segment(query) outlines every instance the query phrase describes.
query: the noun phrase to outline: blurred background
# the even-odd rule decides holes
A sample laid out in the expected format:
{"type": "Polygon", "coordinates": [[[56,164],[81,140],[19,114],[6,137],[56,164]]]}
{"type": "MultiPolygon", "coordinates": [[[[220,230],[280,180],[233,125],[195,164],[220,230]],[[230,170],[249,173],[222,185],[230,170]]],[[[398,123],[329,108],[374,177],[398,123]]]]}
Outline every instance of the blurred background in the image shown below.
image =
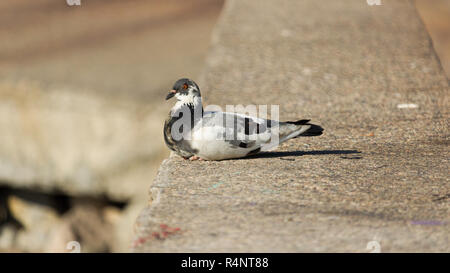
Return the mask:
{"type": "MultiPolygon", "coordinates": [[[[81,0],[81,5],[69,6],[65,0],[2,0],[0,6],[0,252],[69,252],[68,242],[75,241],[80,244],[82,252],[127,252],[130,243],[135,220],[140,211],[148,202],[148,190],[160,163],[169,154],[162,137],[163,122],[171,106],[163,101],[174,81],[181,77],[199,78],[208,50],[212,31],[224,4],[224,0],[81,0]]],[[[450,77],[450,0],[417,0],[416,5],[432,38],[434,46],[448,76],[450,77]]]]}

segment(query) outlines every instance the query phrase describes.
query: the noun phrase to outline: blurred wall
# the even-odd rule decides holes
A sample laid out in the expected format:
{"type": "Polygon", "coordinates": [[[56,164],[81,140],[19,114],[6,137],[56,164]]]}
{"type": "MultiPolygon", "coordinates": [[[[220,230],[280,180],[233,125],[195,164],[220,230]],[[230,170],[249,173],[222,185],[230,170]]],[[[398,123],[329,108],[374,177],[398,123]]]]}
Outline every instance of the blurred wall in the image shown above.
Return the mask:
{"type": "Polygon", "coordinates": [[[450,78],[450,0],[416,0],[416,5],[419,12],[432,39],[434,47],[446,72],[448,78],[450,78]]]}
{"type": "Polygon", "coordinates": [[[105,251],[127,251],[136,217],[147,202],[147,193],[162,159],[169,154],[162,137],[162,125],[171,106],[164,101],[166,93],[179,77],[197,77],[200,73],[209,47],[211,32],[222,8],[223,0],[81,0],[81,6],[68,6],[65,0],[0,0],[0,243],[0,251],[38,252],[45,251],[67,251],[66,244],[73,240],[80,242],[82,252],[105,251]]]}

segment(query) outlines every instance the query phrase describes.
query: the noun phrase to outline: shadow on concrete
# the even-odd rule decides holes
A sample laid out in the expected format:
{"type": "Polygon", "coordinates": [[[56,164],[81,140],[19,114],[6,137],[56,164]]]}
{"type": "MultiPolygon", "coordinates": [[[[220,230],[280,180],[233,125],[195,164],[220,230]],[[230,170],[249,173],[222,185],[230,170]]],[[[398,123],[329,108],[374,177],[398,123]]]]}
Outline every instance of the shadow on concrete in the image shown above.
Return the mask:
{"type": "MultiPolygon", "coordinates": [[[[348,155],[361,154],[361,152],[356,150],[320,150],[318,151],[298,151],[276,152],[264,152],[246,157],[241,159],[267,158],[276,158],[291,157],[309,155],[348,155]]],[[[363,157],[359,156],[341,156],[342,159],[360,159],[363,157]]]]}

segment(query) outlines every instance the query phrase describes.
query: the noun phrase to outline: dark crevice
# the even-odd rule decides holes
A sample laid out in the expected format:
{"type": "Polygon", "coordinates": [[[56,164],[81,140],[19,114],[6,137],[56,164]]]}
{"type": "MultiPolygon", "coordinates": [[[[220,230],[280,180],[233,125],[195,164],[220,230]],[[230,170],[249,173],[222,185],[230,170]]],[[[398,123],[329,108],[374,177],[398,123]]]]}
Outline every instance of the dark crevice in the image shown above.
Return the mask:
{"type": "Polygon", "coordinates": [[[38,190],[24,189],[19,189],[6,186],[0,186],[0,227],[6,223],[13,224],[19,228],[23,227],[18,220],[14,218],[8,206],[8,197],[14,196],[32,204],[47,206],[53,209],[61,216],[71,210],[73,201],[89,203],[95,202],[103,207],[114,207],[124,211],[129,201],[121,201],[113,200],[105,196],[95,196],[97,197],[82,195],[73,196],[57,191],[51,192],[46,192],[38,190]]]}

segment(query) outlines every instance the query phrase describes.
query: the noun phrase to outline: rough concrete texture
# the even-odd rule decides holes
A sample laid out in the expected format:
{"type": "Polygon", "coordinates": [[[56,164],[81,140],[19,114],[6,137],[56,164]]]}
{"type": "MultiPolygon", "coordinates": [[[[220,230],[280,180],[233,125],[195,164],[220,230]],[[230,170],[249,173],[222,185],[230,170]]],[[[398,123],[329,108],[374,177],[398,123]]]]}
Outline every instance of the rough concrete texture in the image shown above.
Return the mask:
{"type": "Polygon", "coordinates": [[[228,0],[214,36],[212,49],[200,86],[208,104],[280,104],[280,119],[309,118],[326,128],[322,137],[295,139],[281,145],[276,151],[245,159],[214,162],[190,162],[173,155],[163,163],[151,188],[151,204],[141,214],[136,223],[133,252],[219,252],[223,251],[276,252],[316,251],[333,252],[366,252],[376,250],[383,252],[428,252],[449,251],[450,218],[449,152],[449,85],[426,31],[411,1],[382,1],[382,5],[368,5],[366,1],[264,0],[228,0]],[[401,104],[416,104],[415,108],[401,108],[401,104]]]}

